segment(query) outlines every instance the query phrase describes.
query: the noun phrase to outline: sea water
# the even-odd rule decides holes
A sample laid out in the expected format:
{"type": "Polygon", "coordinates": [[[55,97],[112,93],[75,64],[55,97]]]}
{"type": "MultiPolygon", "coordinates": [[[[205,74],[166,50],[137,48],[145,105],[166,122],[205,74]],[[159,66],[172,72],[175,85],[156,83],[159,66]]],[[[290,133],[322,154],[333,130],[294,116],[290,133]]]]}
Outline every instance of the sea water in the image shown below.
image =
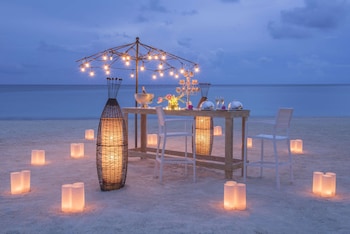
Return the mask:
{"type": "MultiPolygon", "coordinates": [[[[208,94],[208,99],[215,103],[215,97],[224,97],[225,105],[234,100],[238,100],[243,104],[243,108],[251,110],[251,116],[274,116],[279,107],[290,107],[294,108],[294,115],[302,117],[312,117],[317,116],[321,117],[350,116],[350,110],[348,102],[350,99],[350,85],[211,85],[208,94]]],[[[0,119],[98,119],[107,100],[107,85],[0,85],[0,119]]],[[[135,101],[134,97],[135,89],[134,85],[122,85],[120,87],[117,99],[121,107],[126,107],[135,106],[135,101]]],[[[156,106],[158,97],[163,97],[168,94],[176,94],[176,89],[177,85],[144,85],[148,93],[154,93],[155,97],[153,101],[149,106],[156,106]]],[[[190,101],[196,106],[201,97],[201,92],[189,96],[190,101]]],[[[185,104],[180,102],[180,107],[185,107],[185,104]]],[[[167,106],[165,101],[159,105],[167,106]]],[[[137,89],[141,92],[141,86],[137,89]]],[[[182,99],[186,102],[186,96],[182,99]]]]}

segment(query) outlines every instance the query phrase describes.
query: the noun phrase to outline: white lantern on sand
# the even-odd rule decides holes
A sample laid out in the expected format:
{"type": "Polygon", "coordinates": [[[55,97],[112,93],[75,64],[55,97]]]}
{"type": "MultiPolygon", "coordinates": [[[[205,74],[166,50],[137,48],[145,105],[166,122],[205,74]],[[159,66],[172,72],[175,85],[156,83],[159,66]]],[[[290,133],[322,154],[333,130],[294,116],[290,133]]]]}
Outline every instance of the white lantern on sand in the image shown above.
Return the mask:
{"type": "Polygon", "coordinates": [[[222,136],[222,127],[220,126],[215,126],[214,129],[214,136],[222,136]]]}
{"type": "Polygon", "coordinates": [[[298,154],[302,154],[303,152],[303,141],[300,139],[296,139],[294,140],[290,140],[290,149],[292,153],[298,154]]]}
{"type": "Polygon", "coordinates": [[[71,143],[71,157],[74,158],[80,158],[84,157],[84,143],[71,143]]]}
{"type": "Polygon", "coordinates": [[[80,182],[72,184],[66,184],[62,185],[61,196],[61,210],[64,212],[81,212],[84,210],[85,204],[85,198],[84,183],[80,182]]]}
{"type": "Polygon", "coordinates": [[[157,134],[148,134],[147,137],[147,144],[150,145],[157,145],[157,134]]]}
{"type": "Polygon", "coordinates": [[[45,163],[45,150],[32,150],[31,157],[31,164],[34,165],[44,165],[45,163]]]}
{"type": "Polygon", "coordinates": [[[94,130],[92,129],[86,129],[85,132],[85,139],[88,140],[94,140],[94,130]]]}
{"type": "Polygon", "coordinates": [[[19,194],[26,193],[30,191],[30,171],[28,170],[24,170],[20,172],[12,172],[10,177],[11,179],[11,194],[19,194]]]}

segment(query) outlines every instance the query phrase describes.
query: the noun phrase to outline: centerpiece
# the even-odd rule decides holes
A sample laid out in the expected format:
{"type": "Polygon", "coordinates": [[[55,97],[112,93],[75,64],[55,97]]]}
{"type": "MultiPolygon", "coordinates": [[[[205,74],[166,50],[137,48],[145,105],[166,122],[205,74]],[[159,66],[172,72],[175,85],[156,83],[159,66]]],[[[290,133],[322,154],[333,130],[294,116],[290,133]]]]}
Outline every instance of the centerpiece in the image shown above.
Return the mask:
{"type": "Polygon", "coordinates": [[[185,103],[185,101],[181,99],[184,95],[185,94],[181,94],[177,96],[176,96],[172,94],[167,94],[166,96],[162,97],[158,97],[158,99],[157,103],[159,104],[163,102],[164,101],[168,101],[168,104],[167,109],[174,110],[179,109],[179,102],[185,103]]]}

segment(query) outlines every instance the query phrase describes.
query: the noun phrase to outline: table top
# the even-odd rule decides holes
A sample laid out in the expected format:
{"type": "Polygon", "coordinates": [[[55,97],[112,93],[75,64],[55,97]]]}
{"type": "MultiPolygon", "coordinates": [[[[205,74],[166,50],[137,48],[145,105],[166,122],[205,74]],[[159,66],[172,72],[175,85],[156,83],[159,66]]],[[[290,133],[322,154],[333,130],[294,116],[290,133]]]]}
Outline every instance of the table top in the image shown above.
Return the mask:
{"type": "MultiPolygon", "coordinates": [[[[250,111],[245,109],[241,110],[204,110],[196,109],[196,108],[192,110],[182,109],[176,110],[172,110],[164,109],[165,114],[169,115],[188,116],[198,116],[223,117],[231,118],[234,117],[249,117],[250,111]]],[[[156,114],[156,111],[154,107],[143,108],[139,107],[125,107],[123,108],[122,109],[123,113],[144,114],[156,114]]]]}

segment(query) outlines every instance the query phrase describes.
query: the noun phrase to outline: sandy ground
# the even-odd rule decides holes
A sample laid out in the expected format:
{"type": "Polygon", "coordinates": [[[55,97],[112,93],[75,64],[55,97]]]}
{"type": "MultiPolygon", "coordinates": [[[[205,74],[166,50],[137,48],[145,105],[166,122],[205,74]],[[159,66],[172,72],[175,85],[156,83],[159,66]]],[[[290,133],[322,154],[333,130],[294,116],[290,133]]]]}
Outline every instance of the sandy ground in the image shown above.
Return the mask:
{"type": "MultiPolygon", "coordinates": [[[[290,185],[287,169],[281,169],[281,190],[276,190],[274,171],[266,170],[263,178],[259,178],[257,169],[252,168],[248,170],[247,189],[247,209],[243,211],[226,211],[223,207],[223,186],[226,181],[223,171],[197,167],[197,182],[193,184],[191,172],[185,176],[183,166],[173,166],[166,168],[163,184],[153,177],[154,162],[150,159],[143,160],[136,158],[129,159],[126,186],[119,190],[103,192],[99,188],[96,170],[95,155],[95,141],[84,140],[84,130],[91,128],[97,130],[98,120],[66,120],[0,121],[1,166],[0,171],[0,233],[260,233],[350,233],[350,196],[349,157],[350,147],[349,142],[350,118],[293,118],[291,137],[303,139],[304,145],[304,153],[300,155],[293,155],[295,181],[290,185]],[[84,212],[71,214],[61,212],[61,185],[76,182],[85,182],[86,206],[84,212]],[[337,195],[332,198],[322,198],[311,193],[313,171],[335,172],[337,176],[337,195]],[[20,195],[10,195],[10,173],[21,170],[31,170],[31,192],[20,195]],[[46,166],[33,166],[29,163],[32,149],[43,149],[46,153],[46,166]],[[70,154],[70,143],[85,143],[85,157],[81,159],[71,159],[70,154]]],[[[224,136],[214,137],[214,155],[223,155],[224,136]]],[[[258,156],[258,142],[253,142],[254,147],[247,152],[251,159],[258,156]]],[[[258,125],[250,124],[248,129],[253,133],[260,131],[258,125]]],[[[234,142],[235,157],[239,157],[239,142],[234,142]]],[[[234,180],[243,182],[238,169],[234,174],[234,180]]],[[[154,133],[156,124],[152,120],[149,124],[149,131],[154,133]]],[[[182,142],[171,142],[169,147],[177,147],[182,142]]],[[[129,137],[132,148],[133,137],[132,130],[129,137]]],[[[239,123],[234,134],[239,134],[239,123]]]]}

